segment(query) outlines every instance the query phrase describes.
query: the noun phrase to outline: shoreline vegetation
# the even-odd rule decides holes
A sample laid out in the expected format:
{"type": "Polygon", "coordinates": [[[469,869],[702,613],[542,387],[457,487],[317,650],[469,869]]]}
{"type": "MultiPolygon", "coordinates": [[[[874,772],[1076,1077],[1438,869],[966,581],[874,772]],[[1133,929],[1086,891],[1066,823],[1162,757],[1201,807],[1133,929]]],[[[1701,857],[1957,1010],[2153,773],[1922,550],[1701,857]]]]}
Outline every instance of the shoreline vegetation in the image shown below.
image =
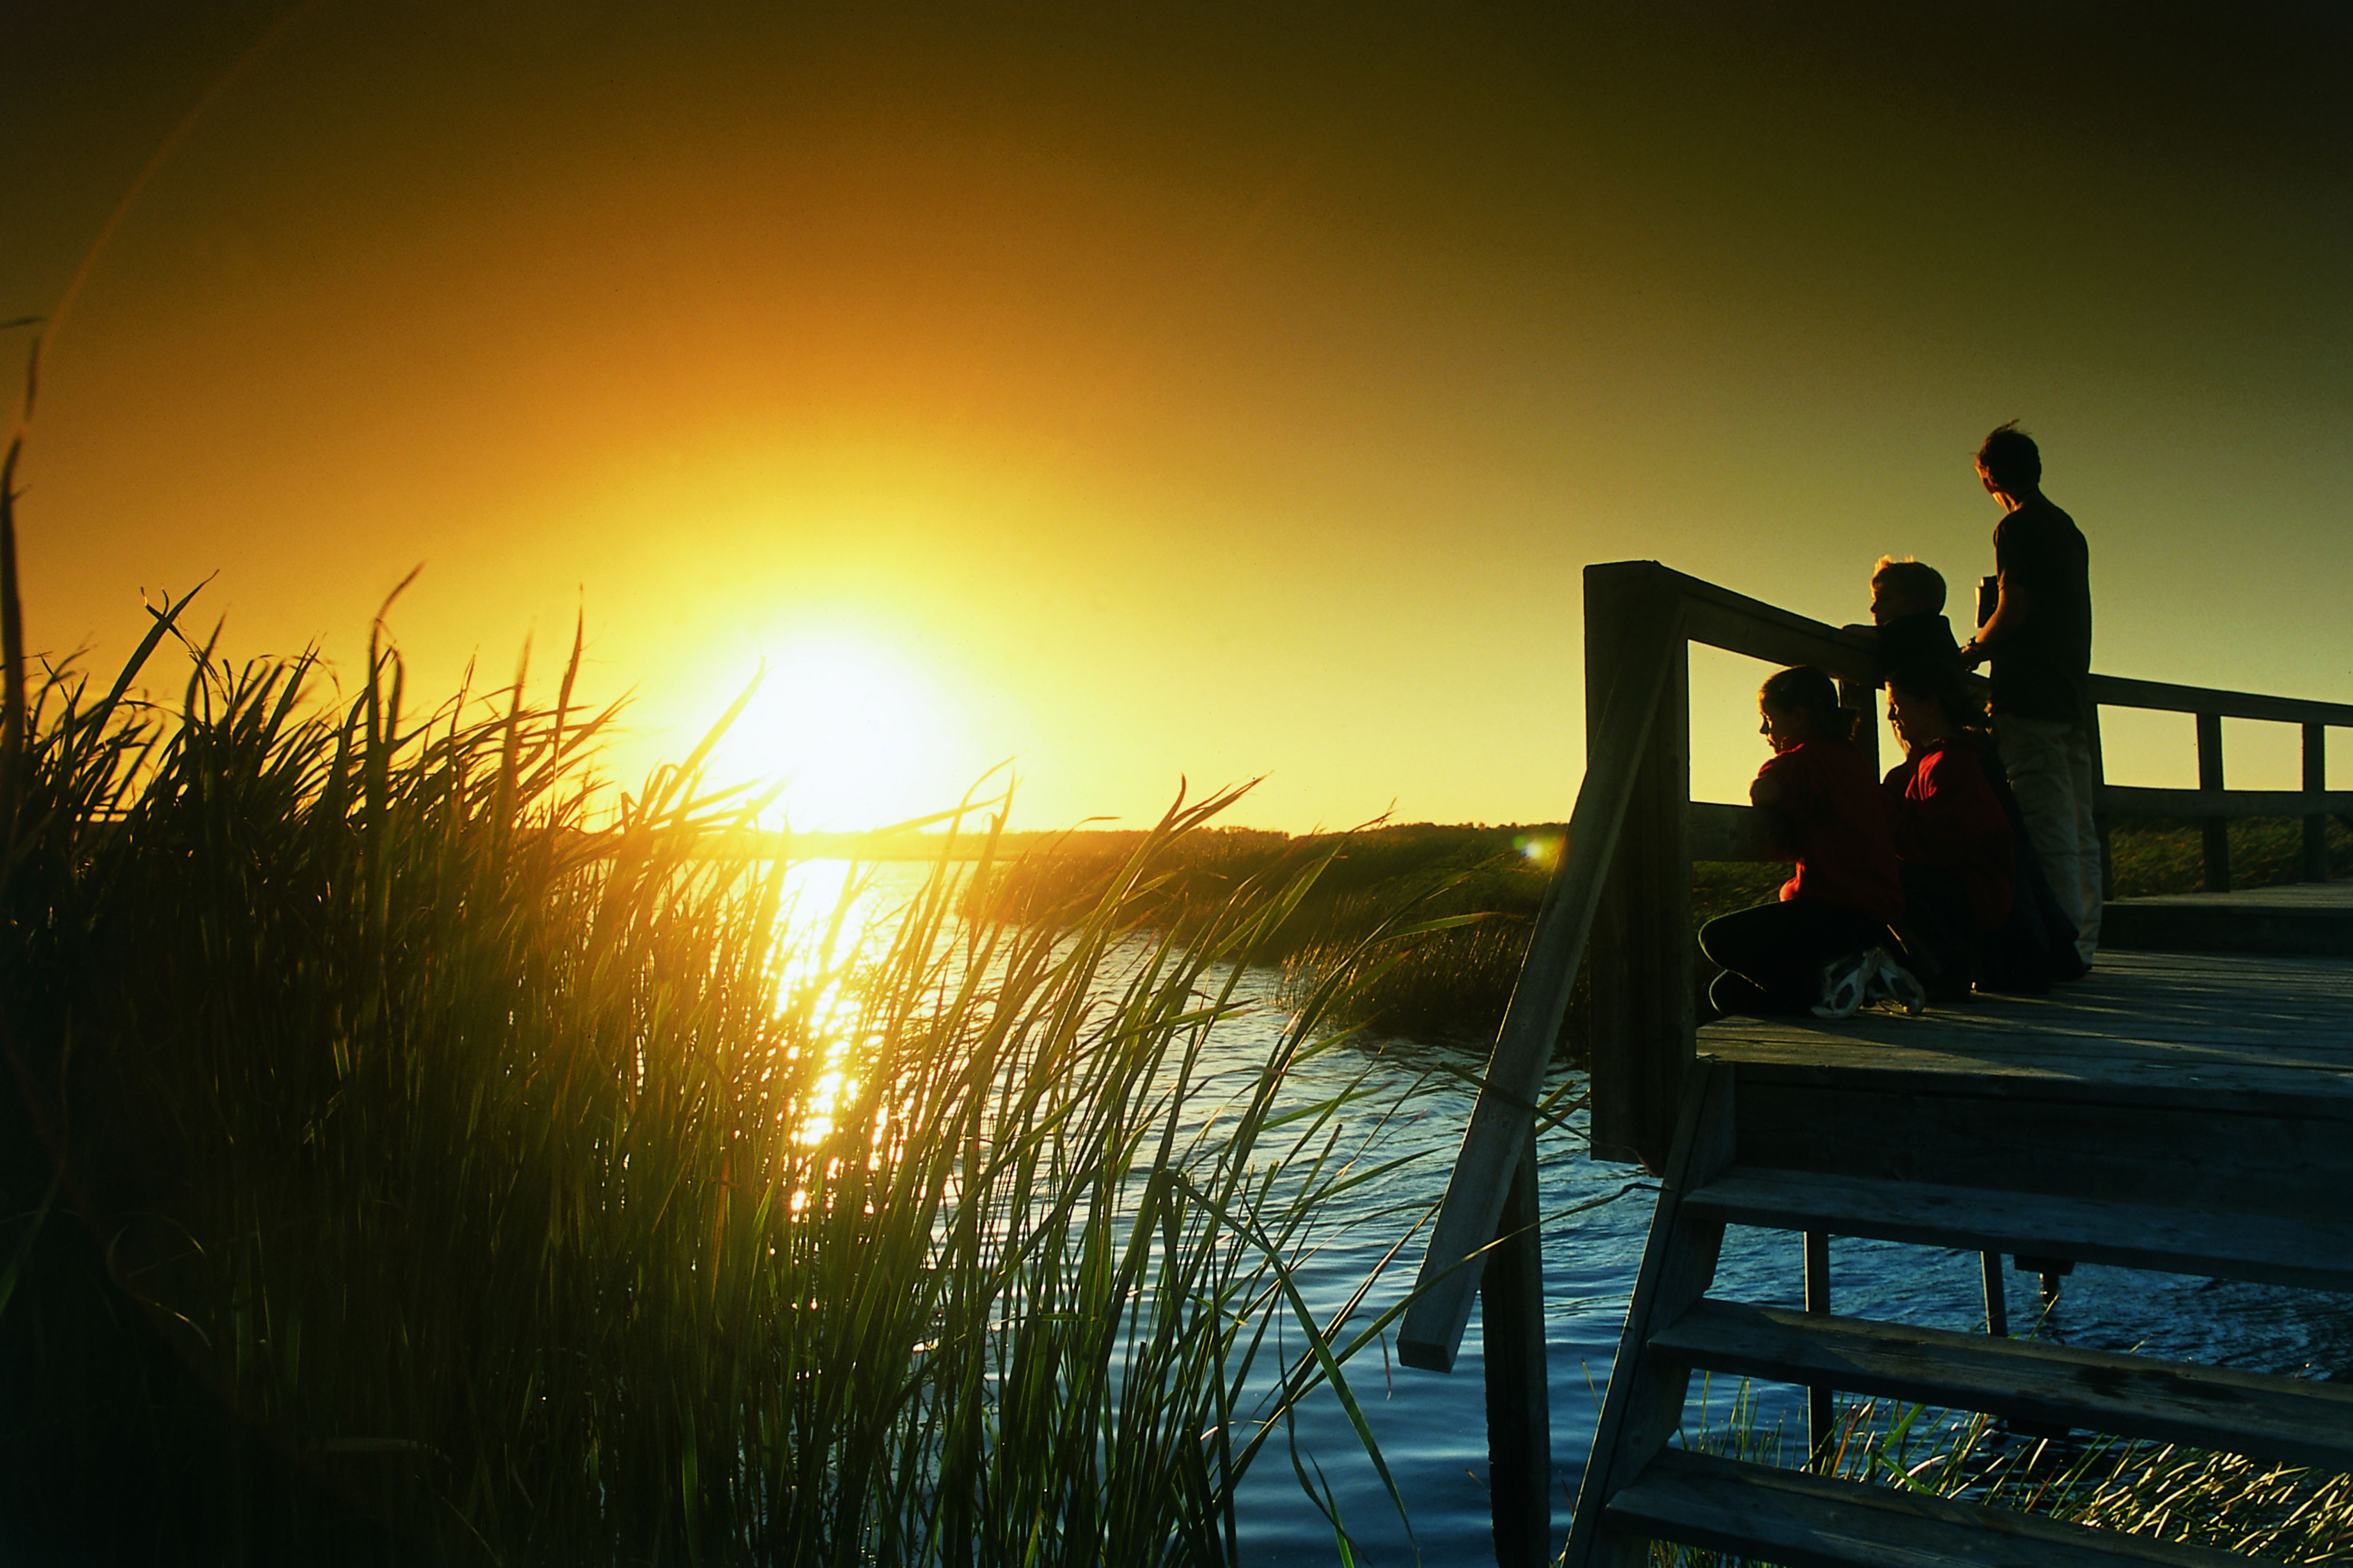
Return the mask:
{"type": "MultiPolygon", "coordinates": [[[[1212,906],[1237,888],[1314,861],[1327,862],[1295,910],[1247,951],[1247,961],[1282,967],[1287,998],[1304,998],[1342,965],[1363,963],[1362,947],[1387,925],[1443,919],[1461,923],[1392,943],[1359,974],[1330,1020],[1378,1033],[1482,1049],[1491,1045],[1507,1007],[1545,889],[1567,842],[1561,824],[1486,826],[1419,823],[1297,837],[1264,830],[1209,827],[1179,847],[1139,912],[1150,922],[1184,929],[1187,910],[1212,906]]],[[[1101,888],[1146,837],[1132,830],[1005,835],[997,876],[1009,882],[1014,907],[1050,906],[1101,888]]],[[[2117,824],[2111,837],[2116,897],[2197,892],[2202,877],[2200,826],[2194,822],[2153,820],[2117,824]]],[[[2234,888],[2257,888],[2294,882],[2301,872],[2301,818],[2235,819],[2229,827],[2234,888]]],[[[1693,872],[1692,933],[1714,917],[1774,899],[1790,868],[1771,863],[1695,862],[1693,872]]],[[[937,836],[905,834],[879,840],[868,836],[806,836],[847,858],[939,858],[944,847],[937,836]]],[[[1580,1064],[1589,1057],[1581,980],[1563,1026],[1559,1052],[1580,1064]]],[[[2331,876],[2353,876],[2353,831],[2333,818],[2327,826],[2331,876]]],[[[1697,955],[1700,1002],[1715,970],[1697,955]]]]}
{"type": "MultiPolygon", "coordinates": [[[[1819,1463],[1825,1473],[1841,1478],[2291,1564],[2344,1563],[2353,1552],[2353,1477],[2143,1439],[2078,1436],[2028,1436],[1985,1415],[1841,1394],[1831,1435],[1819,1463]]],[[[1729,1400],[1718,1401],[1715,1384],[1703,1374],[1678,1441],[1683,1448],[1754,1462],[1799,1468],[1809,1461],[1805,1440],[1761,1419],[1753,1385],[1744,1379],[1731,1384],[1729,1400]]],[[[1713,1550],[1653,1542],[1647,1556],[1651,1568],[1741,1568],[1741,1563],[1713,1550]]]]}
{"type": "MultiPolygon", "coordinates": [[[[1335,973],[1244,1075],[1208,1073],[1203,1053],[1252,951],[1289,917],[1324,860],[1243,879],[1156,942],[1133,940],[1168,867],[1231,795],[1180,805],[1078,897],[1050,898],[988,872],[962,899],[940,871],[871,942],[842,939],[842,909],[793,910],[782,867],[697,855],[739,808],[699,792],[695,763],[658,771],[611,825],[585,827],[604,716],[522,696],[407,712],[398,658],[375,646],[357,696],[319,710],[305,659],[227,666],[192,644],[184,701],[160,712],[127,698],[136,668],[177,632],[165,616],[110,691],[60,672],[11,703],[0,789],[0,1035],[12,1083],[0,1102],[0,1529],[27,1563],[1230,1563],[1238,1551],[1234,1489],[1255,1463],[1288,1463],[1320,1504],[1349,1455],[1292,1450],[1296,1402],[1337,1397],[1394,1508],[1406,1510],[1347,1386],[1347,1366],[1403,1310],[1312,1309],[1294,1281],[1335,1194],[1386,1176],[1360,1154],[1389,1116],[1293,1090],[1292,1066],[1335,1043],[1322,1020],[1350,984],[1335,973]]],[[[1371,1212],[1399,1253],[1430,1206],[1417,1195],[1371,1212]]]]}

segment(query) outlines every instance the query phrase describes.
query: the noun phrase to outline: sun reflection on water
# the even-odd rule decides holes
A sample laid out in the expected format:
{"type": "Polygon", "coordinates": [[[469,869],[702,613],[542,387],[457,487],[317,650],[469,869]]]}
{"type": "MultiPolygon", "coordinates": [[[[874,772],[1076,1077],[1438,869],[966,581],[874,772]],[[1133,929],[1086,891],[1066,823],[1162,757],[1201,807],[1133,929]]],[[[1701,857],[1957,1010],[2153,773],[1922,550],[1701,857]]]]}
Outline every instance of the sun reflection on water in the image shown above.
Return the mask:
{"type": "MultiPolygon", "coordinates": [[[[837,1131],[837,1114],[860,1093],[861,1000],[857,992],[857,978],[881,962],[898,937],[909,907],[934,868],[929,862],[860,863],[830,858],[795,862],[785,870],[777,972],[779,1005],[801,1016],[801,1044],[794,1050],[822,1053],[800,1099],[794,1141],[805,1148],[824,1144],[837,1131]]],[[[888,1106],[875,1108],[877,1155],[888,1137],[888,1106]]],[[[797,1213],[808,1200],[796,1192],[791,1205],[797,1213]]]]}

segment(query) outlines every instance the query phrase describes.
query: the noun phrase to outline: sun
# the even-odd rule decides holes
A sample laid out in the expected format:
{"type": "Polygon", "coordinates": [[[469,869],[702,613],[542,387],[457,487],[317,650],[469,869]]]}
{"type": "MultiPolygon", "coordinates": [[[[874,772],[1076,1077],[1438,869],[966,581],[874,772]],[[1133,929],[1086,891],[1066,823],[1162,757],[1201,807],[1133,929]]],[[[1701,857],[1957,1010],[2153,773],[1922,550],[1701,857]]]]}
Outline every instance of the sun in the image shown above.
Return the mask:
{"type": "Polygon", "coordinates": [[[796,639],[768,652],[756,691],[711,756],[710,777],[714,784],[783,787],[771,814],[797,830],[862,830],[953,807],[970,784],[951,710],[934,680],[886,645],[849,634],[835,633],[796,639]]]}

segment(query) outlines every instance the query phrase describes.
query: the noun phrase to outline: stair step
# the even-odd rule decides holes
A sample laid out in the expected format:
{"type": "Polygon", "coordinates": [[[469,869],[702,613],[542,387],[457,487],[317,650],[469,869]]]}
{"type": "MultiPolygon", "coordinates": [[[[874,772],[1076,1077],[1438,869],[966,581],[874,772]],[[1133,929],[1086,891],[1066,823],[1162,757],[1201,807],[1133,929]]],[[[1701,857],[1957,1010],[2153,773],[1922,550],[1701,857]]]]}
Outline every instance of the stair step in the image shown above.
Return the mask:
{"type": "Polygon", "coordinates": [[[1611,1528],[1797,1568],[2114,1568],[2120,1564],[2162,1564],[2168,1568],[2245,1568],[2245,1557],[2058,1521],[2047,1518],[1669,1448],[1657,1455],[1634,1481],[1609,1500],[1605,1511],[1611,1528]]]}
{"type": "Polygon", "coordinates": [[[1686,1215],[1736,1224],[1891,1240],[1981,1251],[2007,1252],[2335,1290],[2353,1290],[2353,1224],[2230,1213],[1747,1166],[1732,1166],[1683,1197],[1686,1215]]]}
{"type": "Polygon", "coordinates": [[[1817,1385],[2044,1424],[2170,1441],[2342,1472],[2353,1472],[2353,1386],[2245,1373],[2123,1354],[1704,1299],[1649,1342],[1651,1351],[1693,1367],[1784,1383],[1817,1385]]]}

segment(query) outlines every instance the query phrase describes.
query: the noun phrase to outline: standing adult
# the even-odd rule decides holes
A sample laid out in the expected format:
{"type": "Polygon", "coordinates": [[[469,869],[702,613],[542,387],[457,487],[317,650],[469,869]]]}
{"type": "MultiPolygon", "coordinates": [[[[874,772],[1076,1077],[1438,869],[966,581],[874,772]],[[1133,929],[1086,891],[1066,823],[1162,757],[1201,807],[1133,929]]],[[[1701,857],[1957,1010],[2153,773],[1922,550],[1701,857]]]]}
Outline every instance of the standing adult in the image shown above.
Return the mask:
{"type": "Polygon", "coordinates": [[[2012,421],[1989,434],[1976,456],[1982,487],[2005,509],[1993,534],[2000,588],[1995,612],[1960,652],[1970,668],[1989,658],[1996,742],[2031,839],[2059,902],[2077,928],[2079,953],[2088,965],[2095,950],[2103,900],[2100,849],[2094,825],[2094,709],[2089,691],[2092,617],[2086,541],[2072,519],[2041,492],[2042,465],[2037,444],[2012,421]]]}

